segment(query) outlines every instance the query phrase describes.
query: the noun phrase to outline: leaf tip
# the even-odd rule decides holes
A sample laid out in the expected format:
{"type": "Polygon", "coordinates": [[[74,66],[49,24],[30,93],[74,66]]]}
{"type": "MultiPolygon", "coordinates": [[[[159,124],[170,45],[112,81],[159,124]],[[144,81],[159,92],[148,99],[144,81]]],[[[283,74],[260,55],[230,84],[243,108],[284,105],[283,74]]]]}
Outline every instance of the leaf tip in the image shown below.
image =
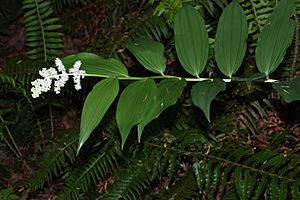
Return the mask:
{"type": "Polygon", "coordinates": [[[77,157],[79,153],[82,146],[83,146],[84,142],[80,142],[77,149],[76,154],[77,157]]]}
{"type": "Polygon", "coordinates": [[[121,150],[125,149],[124,148],[125,142],[126,141],[122,140],[121,145],[121,150]]]}

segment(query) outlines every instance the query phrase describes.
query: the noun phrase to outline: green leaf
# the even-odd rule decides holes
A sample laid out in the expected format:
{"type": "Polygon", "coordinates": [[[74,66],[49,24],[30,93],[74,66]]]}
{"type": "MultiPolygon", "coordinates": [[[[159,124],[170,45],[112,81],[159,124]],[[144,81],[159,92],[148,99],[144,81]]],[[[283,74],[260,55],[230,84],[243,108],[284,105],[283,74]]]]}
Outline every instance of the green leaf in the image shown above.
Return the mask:
{"type": "Polygon", "coordinates": [[[282,61],[286,52],[287,48],[291,45],[293,38],[295,27],[295,22],[290,18],[294,13],[294,4],[293,0],[287,0],[285,1],[280,1],[279,5],[275,8],[273,12],[270,16],[268,20],[258,41],[255,55],[256,59],[256,63],[258,68],[260,72],[265,74],[268,78],[271,73],[276,70],[276,69],[282,61]]]}
{"type": "Polygon", "coordinates": [[[199,75],[204,69],[207,62],[208,56],[209,46],[208,33],[207,33],[204,21],[201,15],[197,10],[190,6],[183,6],[177,13],[175,19],[174,32],[175,30],[175,44],[177,55],[181,64],[187,72],[194,76],[199,77],[199,75]]]}
{"type": "Polygon", "coordinates": [[[80,130],[79,145],[77,150],[77,154],[86,140],[87,140],[92,132],[96,127],[102,119],[104,115],[116,97],[119,90],[119,86],[118,79],[112,78],[108,78],[101,81],[94,86],[92,90],[88,95],[84,103],[83,109],[81,117],[80,130]]]}
{"type": "Polygon", "coordinates": [[[282,96],[285,102],[289,103],[293,101],[300,100],[300,77],[297,77],[295,78],[283,83],[273,83],[272,85],[275,90],[282,96]]]}
{"type": "Polygon", "coordinates": [[[62,59],[63,63],[65,64],[66,68],[71,68],[76,61],[80,60],[82,63],[82,69],[86,71],[89,74],[94,74],[99,75],[105,77],[111,77],[109,76],[117,77],[119,76],[126,77],[128,76],[128,72],[126,67],[118,60],[112,58],[110,59],[104,59],[103,57],[96,55],[92,53],[79,53],[74,55],[70,55],[62,59]]]}
{"type": "Polygon", "coordinates": [[[163,74],[165,70],[166,66],[166,60],[164,56],[164,47],[162,43],[148,39],[143,39],[141,38],[127,43],[125,45],[126,49],[127,48],[131,51],[140,63],[147,69],[155,73],[163,74]]]}
{"type": "Polygon", "coordinates": [[[234,73],[238,70],[243,60],[245,53],[247,45],[247,41],[248,31],[246,15],[240,6],[237,1],[234,1],[226,7],[223,12],[220,18],[218,25],[216,36],[215,51],[216,61],[221,72],[228,77],[231,78],[234,73]]]}
{"type": "Polygon", "coordinates": [[[157,92],[157,88],[155,82],[151,79],[147,79],[132,83],[124,89],[120,97],[117,107],[116,114],[116,118],[119,130],[121,134],[122,145],[122,149],[131,129],[133,126],[137,125],[143,121],[150,107],[153,106],[155,96],[157,92]]]}
{"type": "Polygon", "coordinates": [[[220,91],[224,91],[226,88],[226,83],[219,79],[215,79],[212,81],[206,81],[200,82],[196,84],[192,87],[191,94],[193,103],[201,109],[204,113],[209,122],[210,122],[210,105],[212,101],[220,91]]]}
{"type": "Polygon", "coordinates": [[[293,184],[292,182],[291,189],[292,200],[296,200],[300,195],[300,189],[299,191],[300,184],[299,184],[296,182],[294,182],[293,184]]]}
{"type": "Polygon", "coordinates": [[[144,127],[150,122],[154,119],[155,119],[167,108],[175,104],[178,98],[181,96],[182,92],[186,85],[186,81],[184,79],[178,80],[180,79],[163,79],[157,86],[157,93],[154,99],[154,102],[147,112],[144,118],[138,126],[138,141],[140,142],[141,137],[144,127]]]}

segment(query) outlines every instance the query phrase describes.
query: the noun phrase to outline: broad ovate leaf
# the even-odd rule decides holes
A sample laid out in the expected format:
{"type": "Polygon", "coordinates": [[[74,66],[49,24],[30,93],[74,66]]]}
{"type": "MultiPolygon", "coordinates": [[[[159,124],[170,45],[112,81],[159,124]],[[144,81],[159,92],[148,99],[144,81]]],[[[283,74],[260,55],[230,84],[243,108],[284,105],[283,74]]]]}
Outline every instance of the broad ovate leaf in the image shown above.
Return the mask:
{"type": "Polygon", "coordinates": [[[142,133],[144,129],[145,126],[153,120],[157,118],[165,109],[173,105],[177,102],[177,100],[181,95],[186,85],[186,83],[185,79],[163,79],[157,86],[157,92],[154,99],[154,102],[147,112],[143,120],[138,125],[138,140],[140,143],[142,133]]]}
{"type": "Polygon", "coordinates": [[[106,78],[95,85],[92,90],[88,95],[84,103],[83,109],[81,117],[80,130],[79,145],[76,153],[78,153],[82,146],[89,137],[92,132],[96,127],[102,119],[104,115],[113,102],[117,95],[119,90],[119,86],[118,79],[114,78],[106,78]]]}
{"type": "Polygon", "coordinates": [[[209,122],[210,122],[210,106],[212,101],[216,96],[219,92],[224,91],[226,88],[226,83],[219,79],[215,79],[212,81],[206,81],[200,82],[194,85],[193,86],[191,92],[192,102],[203,111],[205,115],[209,122]]]}
{"type": "Polygon", "coordinates": [[[137,59],[143,67],[155,73],[163,74],[165,70],[166,66],[166,59],[164,56],[164,47],[162,43],[148,39],[145,39],[141,38],[134,41],[129,42],[125,44],[125,47],[129,49],[137,59]]]}
{"type": "Polygon", "coordinates": [[[102,57],[92,53],[79,53],[74,55],[70,55],[62,59],[63,62],[67,68],[71,68],[75,62],[79,60],[83,63],[81,69],[86,71],[87,74],[93,74],[105,77],[126,77],[128,76],[128,72],[126,67],[118,60],[113,58],[109,59],[106,59],[102,57]]]}
{"type": "Polygon", "coordinates": [[[194,76],[198,77],[199,75],[204,69],[207,62],[209,49],[209,43],[208,34],[205,25],[204,20],[199,12],[191,6],[187,5],[178,10],[175,17],[174,32],[175,30],[175,44],[177,55],[181,64],[187,72],[194,76]]]}
{"type": "Polygon", "coordinates": [[[155,83],[152,79],[145,79],[147,80],[142,80],[134,82],[127,86],[121,94],[117,107],[116,113],[116,117],[117,123],[121,136],[122,144],[121,146],[123,147],[132,127],[142,122],[151,106],[153,106],[155,96],[157,92],[157,87],[155,83]]]}
{"type": "Polygon", "coordinates": [[[239,68],[243,60],[245,53],[247,45],[247,41],[248,31],[246,15],[240,6],[237,1],[234,1],[228,5],[224,10],[221,16],[219,21],[216,35],[215,50],[215,55],[217,64],[221,72],[228,77],[232,79],[232,76],[239,68]]]}
{"type": "Polygon", "coordinates": [[[276,70],[276,69],[282,61],[286,52],[287,48],[291,45],[295,29],[295,21],[291,17],[294,13],[294,0],[283,0],[285,1],[280,1],[278,5],[270,16],[268,20],[258,41],[256,50],[255,54],[256,62],[258,68],[260,72],[265,74],[267,79],[271,73],[276,70]]]}
{"type": "Polygon", "coordinates": [[[297,100],[300,100],[300,77],[296,77],[296,78],[290,80],[286,82],[280,83],[273,83],[272,85],[275,90],[282,96],[285,102],[290,103],[297,100]]]}

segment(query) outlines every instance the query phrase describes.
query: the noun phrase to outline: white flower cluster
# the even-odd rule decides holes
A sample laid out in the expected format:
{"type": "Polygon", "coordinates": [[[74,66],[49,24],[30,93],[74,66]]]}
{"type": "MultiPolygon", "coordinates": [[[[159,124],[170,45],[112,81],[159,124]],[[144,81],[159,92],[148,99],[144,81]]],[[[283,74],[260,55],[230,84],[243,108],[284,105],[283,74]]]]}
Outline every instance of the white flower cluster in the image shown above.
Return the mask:
{"type": "Polygon", "coordinates": [[[33,87],[31,88],[32,96],[33,98],[37,98],[42,92],[46,92],[50,90],[51,88],[52,83],[54,80],[54,90],[56,94],[60,93],[61,88],[62,88],[69,79],[69,76],[73,76],[74,83],[75,85],[75,89],[77,90],[81,89],[80,79],[83,78],[86,73],[84,70],[80,70],[81,65],[81,61],[76,61],[72,68],[69,69],[69,73],[67,73],[65,67],[62,62],[59,58],[55,58],[55,64],[57,67],[57,71],[56,69],[51,67],[50,69],[42,68],[39,72],[39,73],[43,78],[44,79],[39,78],[34,81],[31,83],[33,87]]]}

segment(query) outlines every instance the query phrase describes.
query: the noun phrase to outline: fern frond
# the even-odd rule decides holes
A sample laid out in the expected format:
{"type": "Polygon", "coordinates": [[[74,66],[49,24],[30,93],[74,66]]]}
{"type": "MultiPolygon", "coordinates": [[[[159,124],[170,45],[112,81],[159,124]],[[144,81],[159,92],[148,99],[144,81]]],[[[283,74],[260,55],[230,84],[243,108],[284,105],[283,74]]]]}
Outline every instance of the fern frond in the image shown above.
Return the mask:
{"type": "Polygon", "coordinates": [[[12,188],[5,188],[7,189],[3,189],[1,190],[0,188],[0,199],[3,200],[17,200],[19,198],[15,193],[12,188]]]}
{"type": "Polygon", "coordinates": [[[87,1],[88,0],[51,0],[53,4],[55,9],[58,12],[60,12],[64,9],[62,8],[75,6],[77,5],[80,5],[87,1]]]}
{"type": "Polygon", "coordinates": [[[153,193],[148,195],[146,199],[157,199],[164,200],[177,199],[184,200],[197,199],[201,199],[199,194],[197,190],[196,183],[193,171],[188,165],[188,167],[186,171],[184,171],[184,175],[179,176],[181,177],[176,177],[176,181],[170,186],[165,188],[162,188],[162,191],[158,193],[158,192],[153,193]]]}
{"type": "Polygon", "coordinates": [[[36,174],[31,181],[30,187],[33,189],[38,189],[42,188],[45,183],[46,182],[51,181],[54,176],[56,176],[60,175],[64,168],[75,161],[75,158],[78,140],[78,135],[79,134],[76,133],[72,134],[68,134],[62,138],[56,143],[51,146],[46,150],[46,154],[41,162],[41,166],[40,170],[36,174]]]}
{"type": "Polygon", "coordinates": [[[300,156],[296,154],[291,153],[287,156],[275,150],[263,151],[252,153],[244,149],[239,148],[234,150],[232,148],[229,154],[228,148],[222,148],[223,152],[215,151],[210,155],[207,156],[199,162],[193,164],[198,187],[200,193],[208,197],[208,199],[215,199],[218,191],[224,193],[232,187],[227,183],[233,175],[233,185],[235,188],[240,199],[261,199],[265,196],[269,196],[266,199],[286,199],[299,191],[300,181],[299,177],[300,171],[299,160],[300,162],[300,156]]]}
{"type": "Polygon", "coordinates": [[[299,6],[298,10],[299,10],[296,14],[295,19],[295,25],[296,23],[295,30],[294,39],[292,44],[290,48],[288,50],[284,60],[282,64],[282,68],[279,68],[279,71],[275,72],[275,75],[280,78],[284,80],[291,79],[296,77],[300,75],[300,28],[300,0],[299,2],[299,6]]]}
{"type": "Polygon", "coordinates": [[[22,7],[25,11],[24,17],[25,15],[26,39],[26,43],[30,50],[28,53],[29,58],[35,60],[39,59],[43,59],[45,62],[57,55],[62,53],[61,49],[63,46],[61,37],[64,35],[58,31],[61,27],[62,29],[62,25],[58,25],[56,24],[60,19],[56,17],[52,17],[53,11],[50,0],[42,1],[44,0],[24,0],[22,3],[22,7]]]}
{"type": "Polygon", "coordinates": [[[149,179],[152,181],[157,178],[162,181],[163,176],[167,175],[169,180],[169,184],[172,183],[176,174],[176,169],[180,163],[179,162],[181,159],[182,154],[178,153],[168,150],[168,148],[192,149],[196,150],[203,150],[205,146],[209,146],[214,144],[211,138],[206,137],[201,130],[197,129],[193,129],[187,130],[179,130],[169,131],[168,133],[164,133],[162,137],[158,137],[156,136],[145,141],[144,150],[143,148],[144,158],[144,164],[145,172],[149,179]],[[163,148],[157,148],[161,146],[163,148]]]}
{"type": "Polygon", "coordinates": [[[47,68],[53,65],[53,63],[41,61],[42,60],[20,60],[18,58],[14,59],[11,59],[6,63],[3,71],[11,76],[19,83],[24,87],[26,91],[30,91],[31,85],[31,81],[32,81],[37,78],[38,74],[38,71],[43,68],[47,68]]]}
{"type": "Polygon", "coordinates": [[[134,39],[142,37],[148,37],[151,39],[157,40],[158,41],[162,39],[162,37],[167,38],[169,37],[169,29],[170,29],[168,25],[163,18],[155,16],[150,16],[152,17],[146,17],[143,19],[138,21],[140,22],[136,24],[133,24],[132,31],[131,30],[132,34],[131,36],[133,40],[134,39]]]}
{"type": "Polygon", "coordinates": [[[113,175],[115,176],[115,181],[113,185],[108,191],[101,199],[106,200],[113,200],[123,198],[121,199],[128,200],[134,200],[141,199],[143,192],[149,188],[150,184],[150,182],[146,176],[142,167],[137,163],[133,163],[126,169],[121,170],[117,173],[113,175]]]}
{"type": "MultiPolygon", "coordinates": [[[[14,77],[10,74],[4,71],[5,72],[0,72],[0,92],[2,97],[1,101],[2,103],[8,101],[6,98],[4,98],[2,98],[7,96],[7,95],[15,93],[16,94],[20,94],[21,97],[23,97],[26,93],[25,89],[24,89],[22,84],[14,77]]],[[[10,100],[10,102],[11,104],[13,100],[10,100]]]]}
{"type": "Polygon", "coordinates": [[[7,84],[13,87],[17,86],[16,85],[16,82],[14,78],[9,75],[5,73],[1,73],[0,71],[0,78],[1,88],[0,88],[1,90],[3,86],[7,84]]]}
{"type": "MultiPolygon", "coordinates": [[[[261,150],[254,151],[252,149],[235,144],[231,141],[226,141],[224,146],[213,148],[205,153],[201,153],[204,149],[196,151],[188,150],[194,148],[185,148],[179,145],[174,146],[164,145],[157,145],[153,140],[147,144],[153,147],[152,152],[157,152],[162,151],[164,156],[171,152],[170,155],[174,154],[178,155],[177,159],[180,163],[180,156],[184,155],[192,160],[199,160],[193,163],[193,168],[199,194],[204,199],[224,199],[230,196],[236,196],[235,199],[251,200],[256,199],[298,199],[300,184],[300,155],[295,153],[290,152],[286,154],[282,153],[275,149],[261,150]]],[[[154,158],[151,160],[160,159],[164,160],[163,156],[154,158]]]]}
{"type": "Polygon", "coordinates": [[[100,150],[94,157],[90,158],[88,162],[82,167],[76,169],[71,172],[70,176],[66,179],[64,188],[64,192],[61,194],[60,199],[68,200],[69,199],[74,200],[79,198],[81,194],[86,192],[98,181],[103,179],[107,177],[109,172],[115,171],[118,167],[119,144],[115,145],[112,139],[106,143],[104,147],[100,149],[100,150]]]}
{"type": "Polygon", "coordinates": [[[238,118],[238,122],[240,126],[241,127],[246,130],[255,135],[259,134],[258,127],[258,123],[263,121],[268,117],[267,112],[268,108],[270,110],[268,101],[267,99],[263,99],[262,101],[255,100],[245,104],[238,118]],[[267,106],[266,104],[265,102],[267,102],[267,106]]]}
{"type": "Polygon", "coordinates": [[[273,10],[274,5],[275,4],[269,3],[273,1],[255,0],[239,0],[240,4],[244,10],[245,11],[248,22],[248,31],[251,36],[252,40],[250,44],[255,45],[259,36],[262,31],[263,27],[265,24],[268,17],[273,10]]]}

